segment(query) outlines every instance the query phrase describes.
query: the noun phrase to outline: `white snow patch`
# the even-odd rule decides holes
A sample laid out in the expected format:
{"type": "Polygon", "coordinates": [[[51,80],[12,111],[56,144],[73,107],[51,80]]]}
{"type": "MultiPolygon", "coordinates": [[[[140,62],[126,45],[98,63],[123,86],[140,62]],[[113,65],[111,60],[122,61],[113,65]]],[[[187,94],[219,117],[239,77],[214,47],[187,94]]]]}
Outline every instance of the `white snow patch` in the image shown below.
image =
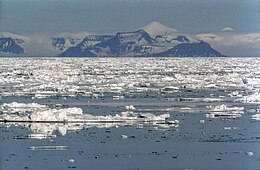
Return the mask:
{"type": "Polygon", "coordinates": [[[223,32],[234,31],[234,29],[230,27],[226,27],[220,30],[223,32]]]}
{"type": "Polygon", "coordinates": [[[177,33],[177,30],[174,29],[164,25],[158,22],[153,22],[141,28],[144,30],[149,33],[149,34],[153,36],[160,35],[175,34],[177,33]]]}

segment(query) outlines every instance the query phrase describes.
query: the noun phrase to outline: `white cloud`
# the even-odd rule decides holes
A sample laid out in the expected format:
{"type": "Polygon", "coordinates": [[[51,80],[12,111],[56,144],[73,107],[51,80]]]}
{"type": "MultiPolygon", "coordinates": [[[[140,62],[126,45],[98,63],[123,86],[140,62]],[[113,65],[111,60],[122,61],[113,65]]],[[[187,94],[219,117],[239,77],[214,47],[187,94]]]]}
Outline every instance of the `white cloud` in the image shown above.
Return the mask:
{"type": "Polygon", "coordinates": [[[223,32],[234,31],[234,29],[230,27],[226,27],[220,30],[223,32]]]}
{"type": "Polygon", "coordinates": [[[214,34],[208,33],[204,33],[206,34],[197,34],[196,37],[197,38],[201,40],[206,41],[212,42],[213,40],[213,42],[220,41],[223,39],[222,37],[214,34]]]}
{"type": "Polygon", "coordinates": [[[213,34],[209,33],[201,34],[197,34],[195,37],[198,39],[208,42],[214,48],[226,55],[235,56],[244,56],[255,55],[260,56],[260,33],[237,33],[233,32],[231,33],[219,32],[221,33],[213,34]]]}
{"type": "Polygon", "coordinates": [[[260,48],[259,44],[260,42],[260,33],[244,33],[246,34],[237,33],[229,34],[221,33],[217,35],[209,33],[204,33],[206,34],[197,34],[196,36],[197,38],[202,40],[211,42],[216,43],[220,43],[224,45],[238,45],[245,44],[252,45],[252,43],[256,45],[258,46],[255,46],[260,48]]]}

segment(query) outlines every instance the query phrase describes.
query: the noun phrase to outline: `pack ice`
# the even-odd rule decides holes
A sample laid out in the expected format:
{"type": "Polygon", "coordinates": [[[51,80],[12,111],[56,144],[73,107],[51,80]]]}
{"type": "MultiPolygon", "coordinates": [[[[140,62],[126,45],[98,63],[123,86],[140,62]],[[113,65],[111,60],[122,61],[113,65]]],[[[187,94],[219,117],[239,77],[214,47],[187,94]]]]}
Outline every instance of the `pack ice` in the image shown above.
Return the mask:
{"type": "MultiPolygon", "coordinates": [[[[259,90],[260,74],[259,70],[260,66],[260,62],[258,58],[179,58],[119,58],[97,58],[93,59],[89,58],[19,58],[2,58],[0,61],[1,65],[0,72],[0,92],[1,96],[29,96],[33,98],[44,98],[74,96],[89,96],[98,97],[107,93],[114,93],[115,99],[124,98],[126,94],[138,92],[149,93],[172,93],[181,92],[185,93],[187,89],[191,91],[201,89],[206,89],[227,90],[226,96],[222,97],[216,93],[214,99],[247,102],[260,102],[259,90]],[[233,94],[236,90],[240,94],[233,94]]],[[[204,99],[211,100],[208,96],[204,99]]]]}

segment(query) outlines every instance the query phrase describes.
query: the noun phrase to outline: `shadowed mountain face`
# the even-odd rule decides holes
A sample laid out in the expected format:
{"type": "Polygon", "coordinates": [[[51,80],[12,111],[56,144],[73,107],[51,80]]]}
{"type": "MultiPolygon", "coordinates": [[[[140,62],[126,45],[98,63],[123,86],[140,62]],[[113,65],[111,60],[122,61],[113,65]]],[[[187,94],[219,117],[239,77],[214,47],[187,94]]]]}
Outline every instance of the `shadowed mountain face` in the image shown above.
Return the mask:
{"type": "Polygon", "coordinates": [[[173,56],[180,57],[222,57],[223,55],[217,51],[212,48],[209,44],[203,41],[201,41],[197,43],[185,43],[179,44],[168,50],[164,52],[153,55],[156,56],[160,56],[169,57],[173,56]]]}
{"type": "Polygon", "coordinates": [[[59,55],[59,56],[64,57],[96,57],[97,55],[93,53],[88,50],[83,50],[80,48],[76,46],[77,47],[69,47],[66,51],[59,55]]]}
{"type": "Polygon", "coordinates": [[[52,39],[52,46],[60,50],[60,51],[64,51],[62,50],[66,49],[66,47],[70,45],[74,45],[75,43],[76,42],[72,39],[67,39],[63,37],[56,37],[52,39]]]}
{"type": "Polygon", "coordinates": [[[168,57],[172,56],[183,57],[192,57],[199,56],[203,57],[207,56],[211,57],[216,56],[223,56],[222,54],[215,50],[207,43],[203,41],[191,41],[185,36],[181,36],[171,37],[164,35],[153,38],[146,32],[143,30],[137,30],[139,31],[118,33],[114,36],[110,37],[110,39],[104,40],[94,45],[86,44],[84,40],[76,46],[70,48],[59,56],[77,56],[81,57],[84,56],[88,57],[111,56],[136,56],[134,57],[143,56],[168,57]]]}
{"type": "Polygon", "coordinates": [[[5,37],[1,38],[0,39],[0,51],[3,52],[16,54],[20,54],[24,53],[24,49],[17,44],[14,39],[13,39],[9,37],[5,38],[5,37]]]}
{"type": "Polygon", "coordinates": [[[90,35],[86,37],[76,46],[81,47],[89,47],[97,44],[104,41],[111,39],[114,36],[110,35],[90,35]]]}
{"type": "Polygon", "coordinates": [[[150,55],[153,49],[153,45],[156,45],[156,41],[146,32],[143,30],[137,30],[139,31],[132,32],[128,32],[118,33],[114,36],[110,37],[110,39],[105,40],[95,45],[91,46],[84,46],[85,42],[82,42],[75,47],[69,49],[60,55],[61,56],[68,56],[68,54],[74,54],[74,56],[80,56],[85,54],[87,57],[90,53],[92,57],[94,53],[97,56],[146,56],[150,55]]]}
{"type": "Polygon", "coordinates": [[[176,40],[180,42],[190,42],[188,38],[185,36],[178,36],[172,40],[176,40]]]}

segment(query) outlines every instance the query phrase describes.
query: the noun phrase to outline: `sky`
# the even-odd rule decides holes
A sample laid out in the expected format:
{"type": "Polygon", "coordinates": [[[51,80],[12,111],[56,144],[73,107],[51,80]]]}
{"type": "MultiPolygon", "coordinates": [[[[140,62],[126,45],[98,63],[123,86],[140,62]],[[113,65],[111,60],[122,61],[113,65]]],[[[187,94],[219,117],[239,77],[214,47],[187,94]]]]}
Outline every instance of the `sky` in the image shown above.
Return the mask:
{"type": "MultiPolygon", "coordinates": [[[[0,32],[10,32],[18,34],[39,33],[55,33],[67,31],[74,32],[85,31],[99,33],[113,33],[125,31],[134,31],[154,21],[156,21],[175,29],[181,33],[190,34],[204,38],[209,34],[213,34],[216,36],[224,36],[225,39],[229,37],[234,38],[235,35],[241,35],[256,34],[254,38],[258,41],[260,30],[260,0],[0,0],[0,32]]],[[[220,48],[225,52],[231,54],[235,49],[219,47],[215,37],[214,41],[210,40],[213,45],[220,48]]],[[[255,48],[253,52],[250,48],[251,52],[244,53],[250,55],[251,53],[255,55],[260,54],[260,50],[255,48]]]]}

